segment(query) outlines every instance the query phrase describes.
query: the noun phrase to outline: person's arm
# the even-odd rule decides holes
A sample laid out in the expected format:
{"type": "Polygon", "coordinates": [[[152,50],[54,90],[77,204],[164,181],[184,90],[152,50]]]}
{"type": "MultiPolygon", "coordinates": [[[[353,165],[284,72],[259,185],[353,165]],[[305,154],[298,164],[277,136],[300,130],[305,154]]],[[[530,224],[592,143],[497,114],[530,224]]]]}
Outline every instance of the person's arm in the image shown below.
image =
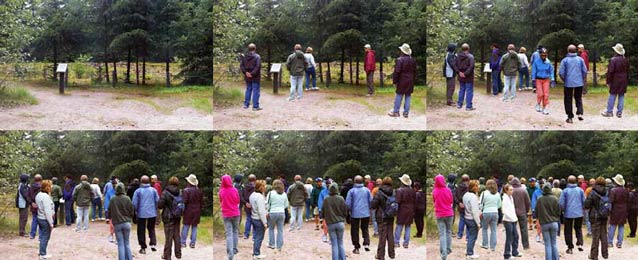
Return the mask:
{"type": "Polygon", "coordinates": [[[55,213],[54,210],[54,206],[53,201],[52,201],[50,196],[48,195],[46,195],[44,200],[43,207],[45,212],[45,216],[47,221],[52,228],[54,225],[53,217],[55,213]]]}
{"type": "Polygon", "coordinates": [[[396,64],[394,69],[393,78],[393,84],[395,84],[395,85],[399,83],[400,76],[402,71],[402,60],[400,57],[398,60],[397,58],[396,64]]]}
{"type": "Polygon", "coordinates": [[[136,190],[134,193],[132,200],[132,203],[135,210],[139,209],[138,208],[138,202],[137,204],[138,198],[138,194],[139,190],[136,190]]]}
{"type": "Polygon", "coordinates": [[[473,56],[472,55],[469,59],[470,65],[464,73],[466,75],[470,75],[473,71],[475,67],[475,61],[473,56]]]}
{"type": "Polygon", "coordinates": [[[243,55],[240,62],[240,72],[241,70],[242,74],[245,74],[247,72],[245,66],[245,59],[243,55]]]}
{"type": "Polygon", "coordinates": [[[286,68],[290,71],[291,69],[292,55],[290,56],[288,56],[286,63],[286,68]]]}
{"type": "Polygon", "coordinates": [[[566,191],[567,190],[563,190],[563,192],[561,192],[561,194],[559,198],[559,206],[562,211],[566,210],[565,209],[565,195],[564,195],[566,191]]]}
{"type": "Polygon", "coordinates": [[[255,55],[255,64],[254,68],[250,72],[251,75],[257,75],[259,72],[261,68],[261,59],[259,55],[255,55]]]}
{"type": "Polygon", "coordinates": [[[588,71],[586,65],[585,67],[585,62],[581,59],[582,63],[581,61],[581,71],[583,75],[583,84],[586,84],[587,80],[587,75],[588,71]]]}
{"type": "Polygon", "coordinates": [[[158,204],[158,208],[161,209],[163,209],[165,207],[166,201],[166,195],[164,194],[163,193],[159,200],[158,204]]]}
{"type": "Polygon", "coordinates": [[[553,65],[551,63],[550,66],[550,77],[551,81],[553,81],[555,85],[555,74],[554,76],[555,72],[554,74],[555,69],[553,65]]]}
{"type": "Polygon", "coordinates": [[[510,53],[508,53],[504,55],[499,59],[498,63],[498,67],[502,67],[503,64],[506,59],[506,57],[509,58],[510,53]]]}
{"type": "Polygon", "coordinates": [[[353,189],[351,189],[351,191],[350,189],[346,195],[346,199],[345,203],[349,211],[350,210],[352,209],[352,196],[351,194],[353,189]]]}
{"type": "Polygon", "coordinates": [[[566,60],[565,59],[561,61],[559,67],[559,73],[558,73],[561,79],[561,80],[565,81],[565,75],[566,71],[565,68],[565,64],[566,60]]]}
{"type": "Polygon", "coordinates": [[[609,62],[607,70],[606,81],[607,86],[609,86],[612,82],[612,80],[614,76],[615,71],[614,67],[613,58],[612,61],[609,62]]]}

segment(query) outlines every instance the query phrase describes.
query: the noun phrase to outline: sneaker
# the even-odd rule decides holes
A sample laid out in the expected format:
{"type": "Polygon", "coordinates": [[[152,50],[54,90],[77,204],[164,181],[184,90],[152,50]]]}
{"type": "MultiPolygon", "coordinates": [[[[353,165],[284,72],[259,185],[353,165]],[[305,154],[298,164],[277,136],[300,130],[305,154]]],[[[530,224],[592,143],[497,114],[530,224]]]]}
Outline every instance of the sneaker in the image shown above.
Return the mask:
{"type": "Polygon", "coordinates": [[[400,114],[398,112],[394,112],[390,111],[392,112],[388,112],[388,116],[393,117],[400,117],[400,114]]]}
{"type": "Polygon", "coordinates": [[[406,112],[404,112],[403,115],[404,118],[408,118],[408,113],[406,112]]]}
{"type": "Polygon", "coordinates": [[[616,114],[618,118],[622,118],[622,112],[617,112],[617,114],[616,114]]]}
{"type": "Polygon", "coordinates": [[[461,109],[463,107],[460,105],[455,106],[458,108],[456,109],[461,109]]]}
{"type": "Polygon", "coordinates": [[[579,121],[583,121],[584,119],[582,115],[578,115],[577,117],[579,121]]]}
{"type": "Polygon", "coordinates": [[[537,243],[540,243],[541,241],[540,236],[537,235],[535,239],[537,243]]]}
{"type": "Polygon", "coordinates": [[[146,254],[146,250],[143,248],[139,250],[139,253],[142,254],[146,254]]]}
{"type": "Polygon", "coordinates": [[[294,102],[295,101],[294,98],[289,98],[291,97],[287,98],[287,101],[294,102]]]}
{"type": "Polygon", "coordinates": [[[369,246],[364,246],[364,250],[368,252],[369,250],[370,252],[369,246]]]}
{"type": "Polygon", "coordinates": [[[519,253],[518,255],[513,255],[513,257],[518,257],[519,258],[523,257],[523,254],[519,253]]]}
{"type": "Polygon", "coordinates": [[[569,124],[573,123],[573,119],[572,118],[568,118],[567,120],[566,118],[566,123],[571,123],[569,124]]]}
{"type": "Polygon", "coordinates": [[[193,249],[195,248],[195,244],[190,244],[190,248],[193,249]]]}
{"type": "Polygon", "coordinates": [[[318,87],[315,87],[312,89],[317,91],[321,89],[318,87]]]}
{"type": "Polygon", "coordinates": [[[568,254],[573,254],[573,249],[569,248],[571,249],[567,249],[566,252],[568,254]]]}
{"type": "Polygon", "coordinates": [[[366,94],[366,97],[372,97],[374,95],[370,94],[366,94]]]}
{"type": "Polygon", "coordinates": [[[315,229],[315,230],[319,230],[319,226],[317,225],[315,229]]]}
{"type": "Polygon", "coordinates": [[[583,246],[578,246],[578,251],[582,252],[583,251],[585,250],[581,247],[583,246]]]}
{"type": "Polygon", "coordinates": [[[484,249],[488,249],[490,247],[481,245],[480,247],[484,249]]]}
{"type": "Polygon", "coordinates": [[[326,235],[322,235],[322,242],[327,243],[328,243],[328,239],[326,235]]]}
{"type": "Polygon", "coordinates": [[[155,245],[151,245],[151,247],[150,245],[151,251],[155,252],[156,251],[158,250],[155,248],[155,245]]]}
{"type": "Polygon", "coordinates": [[[408,244],[404,244],[403,247],[407,249],[409,246],[408,244]]]}
{"type": "Polygon", "coordinates": [[[475,254],[474,255],[470,255],[465,258],[467,259],[476,259],[480,258],[480,256],[475,254]]]}
{"type": "Polygon", "coordinates": [[[243,109],[248,109],[249,107],[250,106],[245,106],[244,104],[243,109]]]}
{"type": "Polygon", "coordinates": [[[359,250],[360,249],[356,248],[353,250],[353,254],[359,254],[359,250]]]}
{"type": "Polygon", "coordinates": [[[395,248],[400,248],[400,244],[395,244],[395,248]]]}
{"type": "Polygon", "coordinates": [[[543,108],[542,114],[547,115],[549,115],[549,112],[547,108],[545,108],[544,110],[543,108]]]}
{"type": "Polygon", "coordinates": [[[604,117],[613,117],[613,113],[607,112],[603,112],[600,114],[604,117]]]}
{"type": "Polygon", "coordinates": [[[535,108],[536,112],[541,112],[542,111],[541,108],[540,104],[536,104],[535,108]]]}
{"type": "Polygon", "coordinates": [[[470,108],[466,108],[466,111],[473,111],[477,108],[472,107],[470,108]]]}
{"type": "Polygon", "coordinates": [[[114,240],[112,235],[109,235],[108,238],[108,242],[113,243],[114,240]]]}
{"type": "Polygon", "coordinates": [[[186,248],[188,246],[185,244],[181,244],[181,245],[182,248],[186,248]]]}
{"type": "Polygon", "coordinates": [[[253,259],[262,259],[266,258],[266,256],[262,254],[263,255],[253,256],[253,259]]]}
{"type": "Polygon", "coordinates": [[[52,258],[52,255],[41,255],[40,254],[39,259],[48,259],[52,258]]]}

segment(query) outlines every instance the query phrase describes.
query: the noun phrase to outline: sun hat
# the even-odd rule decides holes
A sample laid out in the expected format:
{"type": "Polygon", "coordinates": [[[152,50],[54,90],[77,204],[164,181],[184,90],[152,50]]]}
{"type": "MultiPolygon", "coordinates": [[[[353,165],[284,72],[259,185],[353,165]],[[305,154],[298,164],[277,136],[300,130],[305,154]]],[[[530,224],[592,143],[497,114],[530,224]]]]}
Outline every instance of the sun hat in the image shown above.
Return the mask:
{"type": "Polygon", "coordinates": [[[625,54],[625,50],[622,44],[618,43],[613,47],[612,48],[617,54],[622,55],[624,56],[625,54]]]}
{"type": "Polygon", "coordinates": [[[412,51],[410,47],[407,43],[404,43],[403,45],[398,48],[403,52],[403,53],[407,55],[411,55],[412,51]]]}
{"type": "Polygon", "coordinates": [[[584,49],[585,48],[583,44],[579,44],[577,47],[577,48],[584,49]]]}
{"type": "Polygon", "coordinates": [[[196,175],[192,174],[189,175],[189,176],[185,178],[187,181],[189,183],[194,186],[198,186],[198,181],[196,175]]]}
{"type": "Polygon", "coordinates": [[[620,186],[624,186],[625,185],[625,181],[622,175],[618,174],[613,178],[613,181],[620,186]]]}
{"type": "Polygon", "coordinates": [[[411,186],[412,182],[409,176],[410,175],[405,174],[399,178],[400,180],[404,185],[411,186]]]}

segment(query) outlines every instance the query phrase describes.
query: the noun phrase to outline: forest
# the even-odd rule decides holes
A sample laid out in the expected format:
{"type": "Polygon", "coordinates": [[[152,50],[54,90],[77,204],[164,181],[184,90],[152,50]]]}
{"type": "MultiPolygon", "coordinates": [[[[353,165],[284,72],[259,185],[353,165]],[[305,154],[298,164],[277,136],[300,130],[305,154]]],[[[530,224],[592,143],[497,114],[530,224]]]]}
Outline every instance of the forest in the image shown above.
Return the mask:
{"type": "MultiPolygon", "coordinates": [[[[469,43],[477,62],[485,63],[488,59],[491,45],[498,44],[503,49],[510,43],[526,47],[529,56],[538,45],[542,45],[548,49],[550,61],[559,62],[566,54],[568,45],[582,43],[589,52],[589,59],[593,66],[591,70],[596,71],[596,66],[610,58],[613,52],[611,47],[618,43],[623,44],[631,64],[638,62],[638,27],[632,25],[638,23],[638,1],[628,0],[619,1],[601,0],[427,0],[427,11],[428,20],[427,35],[428,41],[427,50],[428,64],[433,65],[442,61],[448,43],[469,43]]],[[[636,66],[630,66],[632,85],[638,77],[636,66]]],[[[440,73],[438,65],[432,67],[434,73],[440,73]]],[[[594,84],[604,85],[603,82],[598,83],[599,77],[594,77],[594,84]]]]}
{"type": "Polygon", "coordinates": [[[171,69],[171,64],[178,64],[176,76],[182,84],[210,85],[212,81],[212,16],[213,3],[209,0],[17,0],[0,1],[0,64],[15,64],[4,71],[2,77],[6,77],[9,72],[13,74],[24,74],[27,67],[22,63],[29,62],[46,62],[50,64],[44,72],[38,71],[51,79],[56,79],[55,69],[58,63],[89,62],[98,68],[93,80],[116,83],[120,82],[146,85],[146,63],[162,63],[166,74],[157,81],[171,87],[171,69]],[[117,72],[119,62],[125,63],[125,73],[117,72]],[[131,66],[136,68],[133,76],[131,66]]]}
{"type": "Polygon", "coordinates": [[[38,132],[8,131],[0,133],[0,197],[8,195],[13,203],[15,185],[18,181],[21,173],[26,173],[32,176],[40,173],[46,180],[57,176],[61,181],[65,175],[74,176],[78,181],[80,175],[99,178],[102,182],[114,175],[126,183],[143,175],[157,175],[165,184],[171,176],[177,176],[181,181],[190,174],[196,174],[205,198],[205,213],[211,215],[212,173],[212,132],[152,132],[130,131],[109,132],[105,131],[52,131],[38,132]]]}
{"type": "Polygon", "coordinates": [[[435,131],[428,134],[427,141],[428,153],[427,169],[429,176],[441,174],[446,176],[450,173],[469,174],[473,179],[482,176],[498,176],[504,179],[510,174],[527,177],[535,177],[539,176],[561,178],[571,175],[584,175],[587,179],[600,176],[611,177],[621,173],[626,180],[634,182],[638,181],[638,167],[635,162],[638,151],[637,147],[638,139],[638,133],[634,132],[572,131],[499,131],[473,132],[435,131]]]}

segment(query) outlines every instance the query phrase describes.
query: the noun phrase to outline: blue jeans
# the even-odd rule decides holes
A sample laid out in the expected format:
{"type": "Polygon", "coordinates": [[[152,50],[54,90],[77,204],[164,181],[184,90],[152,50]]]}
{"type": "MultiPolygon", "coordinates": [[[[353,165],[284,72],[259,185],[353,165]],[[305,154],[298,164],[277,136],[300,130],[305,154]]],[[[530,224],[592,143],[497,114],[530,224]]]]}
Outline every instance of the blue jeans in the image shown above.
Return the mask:
{"type": "Polygon", "coordinates": [[[519,255],[518,246],[519,236],[517,230],[517,222],[510,222],[504,221],[502,222],[505,228],[506,234],[504,253],[503,255],[506,260],[512,256],[516,256],[519,255]]]}
{"type": "Polygon", "coordinates": [[[516,95],[516,76],[504,76],[504,86],[505,84],[503,99],[507,99],[508,98],[513,99],[516,95]]]}
{"type": "Polygon", "coordinates": [[[495,249],[497,243],[496,232],[498,219],[498,215],[497,211],[492,213],[483,213],[482,234],[482,246],[484,247],[488,247],[488,243],[487,228],[489,227],[490,231],[489,244],[490,249],[495,249]]]}
{"type": "Polygon", "coordinates": [[[519,78],[518,83],[519,81],[518,88],[521,89],[523,88],[523,83],[525,83],[525,88],[529,88],[530,83],[529,74],[529,69],[526,67],[519,69],[519,78]],[[525,82],[523,82],[523,78],[525,78],[525,82]]]}
{"type": "Polygon", "coordinates": [[[492,93],[493,95],[497,95],[499,93],[501,82],[500,71],[493,71],[491,75],[492,81],[492,93]]]}
{"type": "Polygon", "coordinates": [[[469,82],[460,82],[460,86],[457,105],[458,107],[462,107],[465,99],[467,104],[465,108],[472,108],[473,90],[473,83],[469,82]]]}
{"type": "Polygon", "coordinates": [[[559,227],[559,222],[553,222],[549,223],[543,224],[541,226],[545,248],[545,260],[559,260],[559,254],[557,246],[557,234],[559,227]]]}
{"type": "Polygon", "coordinates": [[[344,245],[343,238],[344,234],[345,226],[343,222],[338,222],[336,223],[328,224],[328,232],[330,237],[331,245],[332,256],[332,260],[346,260],[344,245]]]}
{"type": "Polygon", "coordinates": [[[311,202],[311,198],[307,198],[305,202],[305,219],[311,219],[312,217],[312,213],[311,202]]]}
{"type": "Polygon", "coordinates": [[[290,76],[290,81],[291,85],[290,90],[290,94],[289,99],[295,99],[295,89],[297,94],[297,98],[300,99],[302,98],[303,88],[303,84],[304,76],[290,76]]]}
{"type": "Polygon", "coordinates": [[[313,67],[309,67],[311,68],[306,69],[305,75],[305,89],[308,90],[309,88],[309,81],[312,80],[312,87],[315,88],[316,88],[316,75],[315,68],[313,67]]]}
{"type": "Polygon", "coordinates": [[[47,248],[51,233],[51,228],[47,220],[45,219],[38,219],[36,216],[36,222],[40,229],[39,240],[40,244],[39,245],[39,255],[42,256],[47,255],[47,248]]]}
{"type": "Polygon", "coordinates": [[[95,198],[92,200],[91,219],[94,220],[95,220],[97,215],[99,216],[99,218],[102,218],[102,202],[101,198],[95,198]],[[96,215],[96,211],[97,213],[96,215]]]}
{"type": "Polygon", "coordinates": [[[65,201],[64,206],[65,204],[65,221],[67,226],[68,226],[72,225],[75,221],[75,213],[73,209],[73,202],[69,200],[70,201],[65,201]]]}
{"type": "Polygon", "coordinates": [[[269,239],[268,245],[273,248],[281,249],[283,245],[284,222],[285,220],[285,213],[270,213],[270,217],[268,221],[269,239]],[[275,242],[275,237],[274,233],[275,226],[277,229],[277,236],[275,242]]]}
{"type": "Polygon", "coordinates": [[[253,246],[253,256],[259,256],[260,254],[260,248],[264,238],[265,233],[265,229],[264,225],[261,221],[260,219],[255,219],[249,218],[251,219],[253,223],[252,224],[254,229],[254,233],[253,238],[254,239],[253,246]]]}
{"type": "Polygon", "coordinates": [[[254,235],[254,227],[252,227],[251,215],[252,214],[248,213],[246,215],[246,221],[244,227],[245,229],[244,233],[244,237],[249,237],[250,235],[251,227],[253,230],[253,237],[254,235]]]}
{"type": "Polygon", "coordinates": [[[622,245],[623,241],[624,231],[624,225],[612,225],[610,224],[608,229],[608,243],[609,245],[613,245],[613,240],[616,229],[617,228],[618,228],[617,241],[617,245],[622,245]]]}
{"type": "Polygon", "coordinates": [[[622,113],[624,105],[624,94],[610,94],[608,98],[607,108],[607,112],[609,113],[613,113],[613,109],[616,98],[618,98],[617,111],[618,113],[622,113]]]}
{"type": "Polygon", "coordinates": [[[246,82],[246,86],[247,86],[245,93],[244,107],[249,107],[250,105],[251,98],[252,98],[253,108],[259,108],[260,88],[260,82],[246,82]]]}
{"type": "MultiPolygon", "coordinates": [[[[587,234],[591,234],[592,233],[591,228],[591,223],[589,217],[589,210],[584,209],[584,220],[586,225],[587,233],[587,234]]],[[[560,229],[559,227],[559,233],[557,234],[560,234],[560,229]]]]}
{"type": "Polygon", "coordinates": [[[451,246],[452,238],[451,240],[452,225],[454,217],[450,216],[451,217],[436,218],[437,223],[439,236],[440,248],[440,255],[442,260],[446,260],[447,256],[451,251],[451,246]]]}
{"type": "Polygon", "coordinates": [[[303,206],[291,206],[290,228],[292,231],[295,227],[295,221],[296,223],[296,228],[301,229],[303,221],[303,206]]]}
{"type": "Polygon", "coordinates": [[[30,233],[30,237],[33,238],[36,236],[37,230],[39,226],[37,215],[37,213],[32,213],[32,220],[30,233]]]}
{"type": "Polygon", "coordinates": [[[197,225],[188,225],[184,224],[182,229],[181,236],[181,243],[182,245],[186,245],[188,234],[189,229],[191,229],[190,245],[193,246],[196,244],[197,236],[197,225]]]}
{"type": "Polygon", "coordinates": [[[400,242],[401,234],[404,229],[405,229],[403,246],[404,245],[408,245],[410,241],[411,225],[411,224],[404,225],[398,224],[397,223],[395,230],[394,238],[394,242],[395,244],[399,244],[400,242]]]}
{"type": "Polygon", "coordinates": [[[89,207],[79,207],[78,205],[77,209],[77,213],[78,215],[76,219],[76,229],[79,230],[81,229],[88,230],[89,216],[89,207]]]}
{"type": "MultiPolygon", "coordinates": [[[[235,216],[237,217],[232,217],[228,218],[224,217],[223,220],[225,232],[226,240],[226,245],[227,259],[232,260],[237,252],[239,228],[239,222],[240,216],[235,216]]],[[[248,217],[246,222],[250,222],[250,217],[248,217]]]]}
{"type": "Polygon", "coordinates": [[[129,239],[131,231],[131,222],[123,222],[125,223],[114,224],[114,231],[116,236],[118,249],[118,260],[132,260],[132,254],[130,246],[130,241],[129,239]]]}
{"type": "Polygon", "coordinates": [[[411,95],[400,94],[396,94],[394,103],[393,112],[395,113],[399,113],[400,109],[401,103],[405,96],[404,109],[404,114],[405,114],[409,113],[411,100],[411,95]]]}
{"type": "Polygon", "coordinates": [[[373,225],[373,229],[374,233],[372,234],[378,234],[378,224],[376,218],[376,211],[375,209],[371,209],[370,212],[372,220],[373,225]]]}
{"type": "Polygon", "coordinates": [[[457,237],[460,238],[464,237],[463,236],[463,234],[466,228],[465,225],[465,220],[463,216],[463,213],[461,213],[461,216],[459,220],[458,227],[457,237]]]}
{"type": "Polygon", "coordinates": [[[465,220],[465,224],[467,227],[467,240],[466,255],[471,256],[469,255],[474,255],[474,249],[475,243],[477,239],[478,233],[478,226],[474,220],[472,219],[467,219],[465,220]]]}

